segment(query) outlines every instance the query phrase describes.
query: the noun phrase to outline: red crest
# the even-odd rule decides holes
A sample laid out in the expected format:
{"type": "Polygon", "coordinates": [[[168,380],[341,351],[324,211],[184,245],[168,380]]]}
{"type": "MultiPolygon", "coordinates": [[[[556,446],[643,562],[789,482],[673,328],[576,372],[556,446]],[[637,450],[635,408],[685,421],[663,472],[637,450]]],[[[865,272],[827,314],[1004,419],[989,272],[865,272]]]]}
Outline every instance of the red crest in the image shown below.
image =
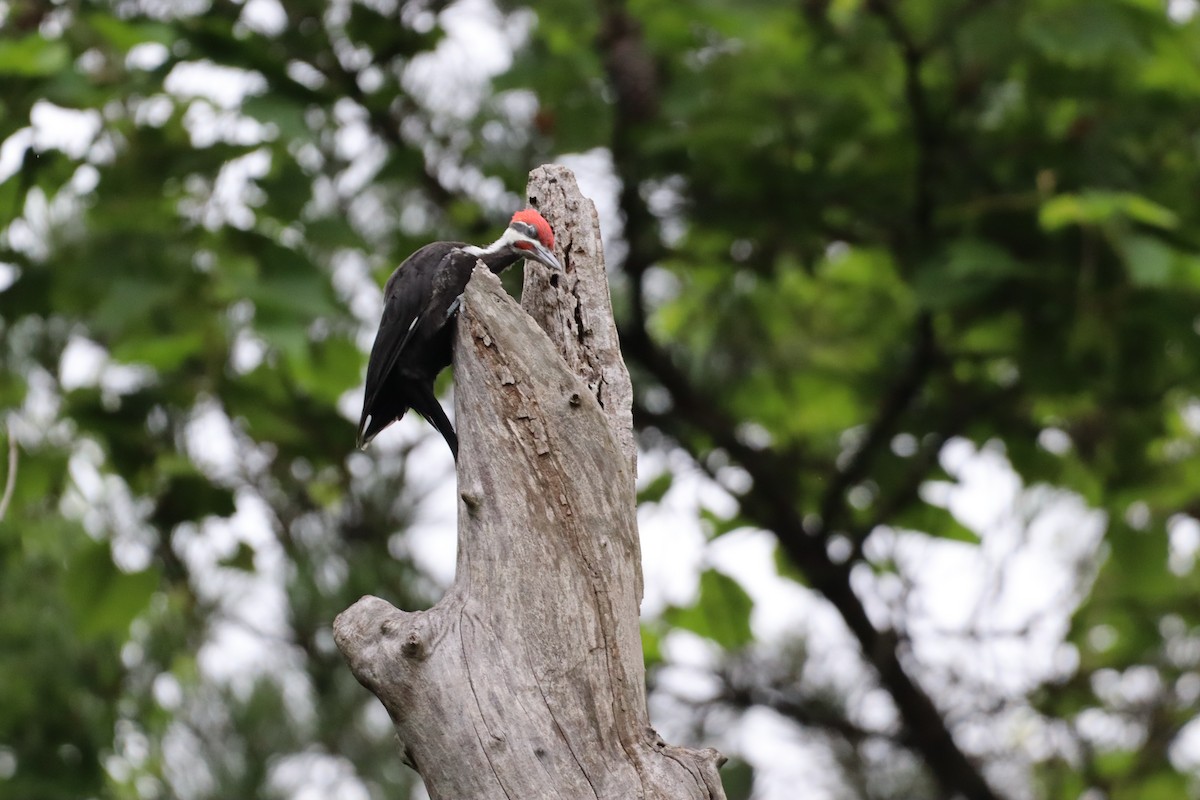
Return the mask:
{"type": "Polygon", "coordinates": [[[539,241],[549,250],[554,250],[554,234],[549,224],[538,211],[530,208],[520,211],[513,215],[512,222],[523,222],[532,225],[536,229],[539,241]]]}

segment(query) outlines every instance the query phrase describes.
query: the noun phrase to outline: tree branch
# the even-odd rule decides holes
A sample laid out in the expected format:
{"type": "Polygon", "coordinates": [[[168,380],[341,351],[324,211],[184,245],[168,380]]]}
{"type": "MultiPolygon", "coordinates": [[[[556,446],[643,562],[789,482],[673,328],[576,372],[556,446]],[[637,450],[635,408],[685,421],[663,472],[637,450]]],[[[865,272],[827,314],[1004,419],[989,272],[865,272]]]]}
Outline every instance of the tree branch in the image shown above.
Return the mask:
{"type": "Polygon", "coordinates": [[[994,0],[968,0],[951,11],[943,18],[942,23],[932,34],[920,49],[923,54],[929,54],[934,52],[945,44],[974,16],[993,4],[994,0]]]}
{"type": "Polygon", "coordinates": [[[889,734],[864,728],[852,722],[843,715],[817,703],[807,702],[793,692],[786,692],[774,687],[755,686],[733,683],[726,677],[726,685],[717,700],[735,709],[746,710],[755,707],[768,708],[802,726],[817,729],[838,737],[850,744],[856,746],[868,741],[881,740],[903,747],[906,743],[889,734]]]}
{"type": "Polygon", "coordinates": [[[819,506],[822,528],[829,533],[834,532],[843,521],[845,509],[846,491],[866,477],[876,454],[887,446],[899,420],[919,395],[937,362],[937,354],[931,318],[927,311],[918,315],[914,338],[913,351],[908,363],[884,398],[875,419],[870,425],[866,436],[845,468],[837,472],[827,486],[819,506]]]}
{"type": "Polygon", "coordinates": [[[933,210],[932,186],[934,174],[934,153],[940,133],[929,108],[928,99],[919,74],[926,53],[914,40],[897,13],[891,0],[869,0],[866,7],[878,17],[899,49],[904,67],[905,94],[911,117],[916,155],[916,166],[914,178],[914,200],[913,215],[915,244],[918,251],[927,245],[932,230],[933,210]]]}
{"type": "MultiPolygon", "coordinates": [[[[623,186],[618,200],[625,217],[629,253],[626,264],[633,291],[632,322],[621,332],[627,354],[649,371],[672,396],[673,410],[685,424],[726,450],[751,476],[754,486],[741,498],[742,510],[758,525],[775,533],[786,555],[837,608],[897,705],[915,746],[944,790],[975,800],[994,800],[995,796],[978,770],[958,747],[937,707],[901,666],[897,637],[874,627],[850,584],[850,565],[833,562],[826,549],[827,531],[807,532],[798,509],[797,488],[801,485],[797,453],[749,447],[737,438],[737,424],[708,395],[699,391],[648,334],[642,279],[647,269],[661,254],[661,245],[654,233],[654,220],[640,194],[640,171],[634,141],[639,121],[623,111],[633,104],[620,96],[627,83],[608,66],[610,83],[617,95],[612,157],[623,186]]],[[[871,6],[901,43],[906,69],[906,92],[912,111],[918,151],[914,213],[914,245],[925,247],[932,228],[932,153],[937,137],[919,78],[921,55],[886,0],[872,0],[871,6]]],[[[932,335],[926,343],[918,339],[908,384],[902,379],[881,409],[878,439],[893,425],[919,391],[932,359],[932,335]]],[[[605,0],[601,7],[611,15],[625,13],[619,0],[605,0]]],[[[611,43],[600,41],[608,65],[617,62],[611,43]]]]}
{"type": "MultiPolygon", "coordinates": [[[[945,790],[975,800],[995,800],[996,796],[973,764],[957,746],[941,714],[924,690],[913,681],[901,664],[895,636],[876,630],[850,585],[848,564],[834,564],[825,549],[825,539],[807,532],[796,509],[795,489],[800,483],[794,462],[771,448],[756,450],[737,441],[736,426],[706,397],[702,397],[662,351],[652,343],[644,327],[639,278],[635,270],[635,319],[640,317],[643,325],[622,331],[627,354],[644,366],[671,393],[675,409],[694,427],[722,447],[751,475],[755,486],[741,498],[744,512],[760,526],[774,532],[789,559],[808,576],[813,585],[838,609],[868,659],[878,671],[882,685],[891,694],[928,768],[945,790]]],[[[644,256],[640,258],[631,240],[630,264],[648,263],[644,256]]],[[[640,201],[635,192],[623,191],[623,202],[640,201]]],[[[637,218],[638,212],[626,211],[626,218],[637,218]]],[[[917,216],[926,219],[926,211],[917,216]]]]}
{"type": "Polygon", "coordinates": [[[0,523],[4,520],[15,491],[18,463],[18,445],[12,430],[11,421],[6,423],[6,429],[8,441],[7,469],[3,494],[0,498],[0,523]]]}

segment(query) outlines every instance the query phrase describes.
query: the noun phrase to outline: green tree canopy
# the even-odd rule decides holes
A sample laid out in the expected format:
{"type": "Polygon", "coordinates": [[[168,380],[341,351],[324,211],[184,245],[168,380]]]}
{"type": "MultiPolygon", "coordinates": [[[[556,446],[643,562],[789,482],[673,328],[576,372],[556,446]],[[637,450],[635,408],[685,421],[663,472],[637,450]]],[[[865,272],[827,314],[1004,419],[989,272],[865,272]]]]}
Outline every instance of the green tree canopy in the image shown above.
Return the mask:
{"type": "Polygon", "coordinates": [[[153,797],[407,796],[416,780],[394,753],[387,716],[344,668],[328,630],[332,616],[369,591],[410,609],[435,600],[439,584],[413,559],[412,532],[452,499],[449,466],[415,423],[363,453],[352,452],[362,371],[386,274],[430,239],[489,240],[518,203],[529,167],[558,158],[587,168],[605,219],[621,340],[634,377],[646,519],[704,532],[694,591],[644,621],[659,723],[738,758],[725,772],[730,797],[791,797],[785,775],[805,774],[813,797],[1183,797],[1200,793],[1200,626],[1195,555],[1200,545],[1200,242],[1198,238],[1200,31],[1194,4],[1153,0],[899,0],[510,2],[11,0],[0,2],[0,403],[17,468],[0,526],[0,791],[22,798],[153,797]],[[762,541],[774,554],[771,598],[793,599],[806,616],[781,634],[764,621],[781,617],[738,565],[762,541]]]}

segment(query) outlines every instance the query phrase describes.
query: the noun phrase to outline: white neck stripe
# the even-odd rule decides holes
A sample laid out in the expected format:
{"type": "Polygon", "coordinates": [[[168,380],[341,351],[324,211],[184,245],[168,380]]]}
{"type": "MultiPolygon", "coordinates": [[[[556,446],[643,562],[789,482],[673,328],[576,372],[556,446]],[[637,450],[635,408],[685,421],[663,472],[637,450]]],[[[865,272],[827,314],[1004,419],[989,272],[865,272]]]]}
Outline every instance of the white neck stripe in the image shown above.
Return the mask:
{"type": "Polygon", "coordinates": [[[511,228],[506,228],[504,233],[501,237],[486,248],[471,245],[461,248],[464,252],[477,257],[495,254],[508,247],[518,240],[527,238],[511,228]]]}

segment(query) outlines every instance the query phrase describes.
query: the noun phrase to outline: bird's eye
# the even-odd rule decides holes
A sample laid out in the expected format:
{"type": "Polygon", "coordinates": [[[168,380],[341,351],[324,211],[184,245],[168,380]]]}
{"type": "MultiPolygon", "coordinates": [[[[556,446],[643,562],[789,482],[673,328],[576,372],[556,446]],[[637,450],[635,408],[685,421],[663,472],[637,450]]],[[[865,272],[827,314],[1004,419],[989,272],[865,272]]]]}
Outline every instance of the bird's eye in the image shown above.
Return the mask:
{"type": "Polygon", "coordinates": [[[531,238],[537,238],[537,233],[533,225],[524,222],[516,221],[511,224],[512,228],[524,236],[531,238]]]}

